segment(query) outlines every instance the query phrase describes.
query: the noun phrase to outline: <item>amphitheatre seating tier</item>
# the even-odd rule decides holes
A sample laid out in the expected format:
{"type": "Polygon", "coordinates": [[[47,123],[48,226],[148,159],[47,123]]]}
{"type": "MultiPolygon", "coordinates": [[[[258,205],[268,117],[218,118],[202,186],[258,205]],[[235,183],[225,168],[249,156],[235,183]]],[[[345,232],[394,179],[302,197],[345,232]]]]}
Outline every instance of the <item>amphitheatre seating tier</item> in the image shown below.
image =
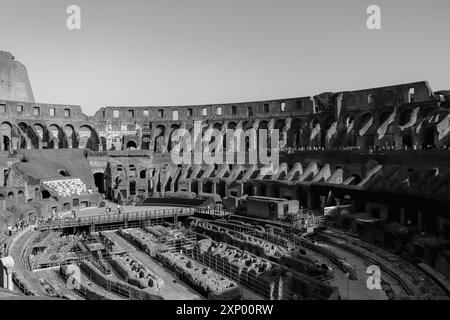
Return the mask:
{"type": "Polygon", "coordinates": [[[49,189],[53,190],[55,192],[60,196],[64,197],[77,196],[87,193],[87,188],[85,184],[78,177],[73,179],[54,180],[48,181],[43,181],[43,185],[49,189]]]}

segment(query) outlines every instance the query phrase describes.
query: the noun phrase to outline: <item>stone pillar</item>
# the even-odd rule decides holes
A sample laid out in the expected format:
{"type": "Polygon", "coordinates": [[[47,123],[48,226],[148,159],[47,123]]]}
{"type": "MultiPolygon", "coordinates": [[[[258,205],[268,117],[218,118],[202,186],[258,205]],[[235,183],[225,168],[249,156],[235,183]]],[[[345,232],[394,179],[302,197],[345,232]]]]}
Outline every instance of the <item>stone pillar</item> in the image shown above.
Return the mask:
{"type": "Polygon", "coordinates": [[[215,181],[213,182],[212,183],[212,192],[213,194],[217,194],[217,185],[215,181]]]}
{"type": "Polygon", "coordinates": [[[6,256],[8,257],[0,258],[0,283],[1,287],[11,291],[13,291],[13,288],[12,273],[14,270],[14,261],[12,257],[10,256],[6,256]]]}

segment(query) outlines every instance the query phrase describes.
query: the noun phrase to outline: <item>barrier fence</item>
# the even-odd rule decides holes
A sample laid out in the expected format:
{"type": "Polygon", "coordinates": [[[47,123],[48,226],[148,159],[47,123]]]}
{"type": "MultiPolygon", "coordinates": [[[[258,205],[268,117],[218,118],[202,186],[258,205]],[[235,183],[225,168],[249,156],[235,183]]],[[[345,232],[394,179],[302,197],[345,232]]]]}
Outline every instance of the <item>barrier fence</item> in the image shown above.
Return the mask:
{"type": "Polygon", "coordinates": [[[106,214],[87,217],[73,218],[64,218],[42,223],[37,226],[35,230],[42,231],[52,229],[59,229],[83,226],[92,226],[104,224],[112,224],[123,223],[126,228],[128,222],[141,221],[174,217],[188,216],[192,215],[196,212],[197,208],[174,208],[172,209],[162,209],[146,211],[123,213],[106,214]]]}

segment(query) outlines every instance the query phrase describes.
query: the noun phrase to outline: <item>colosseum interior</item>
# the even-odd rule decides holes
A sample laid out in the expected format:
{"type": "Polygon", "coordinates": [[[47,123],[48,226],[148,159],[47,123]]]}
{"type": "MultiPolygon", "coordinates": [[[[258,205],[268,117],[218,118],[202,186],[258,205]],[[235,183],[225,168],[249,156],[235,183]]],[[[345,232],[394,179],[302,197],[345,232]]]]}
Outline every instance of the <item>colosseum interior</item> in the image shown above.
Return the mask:
{"type": "MultiPolygon", "coordinates": [[[[311,96],[262,101],[184,106],[103,106],[92,116],[86,116],[79,105],[47,104],[35,102],[26,68],[9,53],[0,52],[0,235],[2,295],[50,297],[56,299],[156,300],[167,299],[304,299],[447,299],[450,292],[450,91],[434,92],[426,81],[342,92],[326,92],[311,96]],[[224,138],[213,153],[232,154],[225,143],[227,130],[278,132],[278,148],[268,146],[270,153],[278,153],[278,164],[239,162],[176,164],[171,157],[176,149],[174,131],[181,128],[191,132],[199,122],[203,136],[210,129],[217,129],[224,138]],[[367,271],[374,264],[380,273],[377,291],[367,287],[367,271]]],[[[242,152],[245,159],[256,147],[246,140],[242,152]]]]}

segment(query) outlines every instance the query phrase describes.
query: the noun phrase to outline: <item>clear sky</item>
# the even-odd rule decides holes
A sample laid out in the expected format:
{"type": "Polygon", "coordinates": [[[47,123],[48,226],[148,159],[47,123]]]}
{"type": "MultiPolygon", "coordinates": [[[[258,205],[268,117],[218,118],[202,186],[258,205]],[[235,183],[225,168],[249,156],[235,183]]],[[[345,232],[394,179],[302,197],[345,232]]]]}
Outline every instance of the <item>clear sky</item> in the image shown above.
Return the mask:
{"type": "Polygon", "coordinates": [[[84,112],[91,115],[102,106],[117,105],[177,105],[219,103],[315,95],[327,91],[341,91],[423,80],[428,80],[433,90],[450,89],[450,0],[419,1],[415,0],[329,0],[271,0],[122,0],[0,0],[0,50],[13,52],[16,58],[27,66],[36,101],[44,103],[81,104],[84,112]],[[382,30],[368,30],[366,26],[366,8],[374,3],[381,7],[382,30]],[[81,9],[81,30],[68,30],[66,26],[66,7],[76,3],[81,9]]]}

